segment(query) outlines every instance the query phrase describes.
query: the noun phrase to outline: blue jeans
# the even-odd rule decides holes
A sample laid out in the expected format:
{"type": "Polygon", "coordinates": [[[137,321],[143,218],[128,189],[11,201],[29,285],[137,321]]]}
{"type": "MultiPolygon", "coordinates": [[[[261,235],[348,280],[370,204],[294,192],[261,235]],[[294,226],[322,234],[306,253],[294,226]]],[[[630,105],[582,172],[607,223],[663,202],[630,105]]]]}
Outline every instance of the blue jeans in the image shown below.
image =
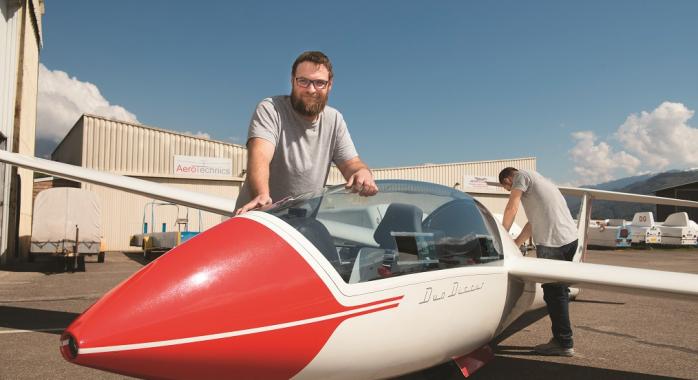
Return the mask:
{"type": "MultiPolygon", "coordinates": [[[[567,348],[573,348],[572,330],[569,315],[569,289],[566,285],[557,283],[542,284],[542,286],[549,316],[552,324],[551,328],[553,336],[562,347],[567,348]]],[[[561,247],[550,247],[538,245],[536,248],[537,258],[572,261],[577,249],[578,241],[576,240],[561,247]]]]}

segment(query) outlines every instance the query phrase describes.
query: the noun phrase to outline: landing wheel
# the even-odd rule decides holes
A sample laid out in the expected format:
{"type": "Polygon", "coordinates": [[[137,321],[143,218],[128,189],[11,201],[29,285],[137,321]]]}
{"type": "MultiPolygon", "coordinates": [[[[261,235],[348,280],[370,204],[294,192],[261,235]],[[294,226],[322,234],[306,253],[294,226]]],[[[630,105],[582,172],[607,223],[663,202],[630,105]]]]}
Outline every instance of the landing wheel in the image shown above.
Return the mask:
{"type": "Polygon", "coordinates": [[[97,262],[100,263],[104,263],[105,261],[105,252],[99,252],[98,255],[97,262]]]}

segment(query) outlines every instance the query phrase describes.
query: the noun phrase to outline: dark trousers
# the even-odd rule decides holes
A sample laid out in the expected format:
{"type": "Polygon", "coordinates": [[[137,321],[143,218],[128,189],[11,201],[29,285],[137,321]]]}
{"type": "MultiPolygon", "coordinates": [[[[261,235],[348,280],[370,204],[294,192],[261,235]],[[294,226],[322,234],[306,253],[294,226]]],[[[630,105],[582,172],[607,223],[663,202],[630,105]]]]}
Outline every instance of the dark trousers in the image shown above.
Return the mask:
{"type": "MultiPolygon", "coordinates": [[[[562,347],[567,348],[573,348],[572,330],[569,315],[569,289],[566,285],[557,283],[550,283],[548,284],[543,284],[544,298],[552,325],[551,327],[553,336],[562,347]]],[[[561,247],[550,247],[538,245],[536,248],[537,257],[547,259],[572,261],[578,245],[578,241],[576,240],[561,247]]]]}

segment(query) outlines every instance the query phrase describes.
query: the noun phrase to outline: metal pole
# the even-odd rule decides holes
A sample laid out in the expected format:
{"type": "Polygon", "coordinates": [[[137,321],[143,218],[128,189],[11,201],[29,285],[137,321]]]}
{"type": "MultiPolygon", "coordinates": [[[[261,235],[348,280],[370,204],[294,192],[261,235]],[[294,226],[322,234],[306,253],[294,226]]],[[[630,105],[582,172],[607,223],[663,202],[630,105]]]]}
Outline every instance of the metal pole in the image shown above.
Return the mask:
{"type": "Polygon", "coordinates": [[[80,256],[79,251],[79,227],[80,226],[76,225],[76,232],[75,241],[74,252],[75,258],[77,265],[77,271],[85,271],[85,265],[84,256],[80,256]]]}

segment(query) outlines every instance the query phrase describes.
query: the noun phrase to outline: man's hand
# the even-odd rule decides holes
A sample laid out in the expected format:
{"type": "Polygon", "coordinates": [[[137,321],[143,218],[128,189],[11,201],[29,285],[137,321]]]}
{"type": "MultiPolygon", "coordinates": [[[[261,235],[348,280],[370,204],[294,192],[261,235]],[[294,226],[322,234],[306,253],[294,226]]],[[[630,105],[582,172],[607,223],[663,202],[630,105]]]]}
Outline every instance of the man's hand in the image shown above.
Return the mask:
{"type": "Polygon", "coordinates": [[[271,204],[272,200],[268,194],[262,194],[257,196],[249,202],[237,210],[235,212],[235,216],[240,215],[248,211],[253,209],[271,204]]]}
{"type": "Polygon", "coordinates": [[[350,177],[345,185],[345,188],[350,189],[352,192],[357,193],[362,196],[370,196],[374,195],[378,192],[378,188],[374,180],[373,176],[371,172],[368,168],[361,168],[354,173],[350,177]]]}
{"type": "Polygon", "coordinates": [[[257,194],[251,201],[235,211],[235,215],[240,215],[252,209],[268,205],[273,202],[269,195],[269,166],[274,153],[275,147],[271,142],[261,138],[252,138],[247,141],[248,153],[248,162],[247,167],[248,171],[246,181],[249,186],[249,190],[250,196],[257,194]]]}
{"type": "Polygon", "coordinates": [[[338,168],[346,180],[345,188],[350,189],[353,193],[358,193],[362,196],[370,196],[374,195],[378,192],[378,188],[373,177],[373,175],[366,164],[365,165],[358,156],[337,164],[338,168]]]}
{"type": "Polygon", "coordinates": [[[526,224],[519,235],[515,240],[516,245],[520,247],[521,246],[526,243],[527,239],[528,240],[532,233],[532,228],[531,224],[527,222],[526,224]]]}

